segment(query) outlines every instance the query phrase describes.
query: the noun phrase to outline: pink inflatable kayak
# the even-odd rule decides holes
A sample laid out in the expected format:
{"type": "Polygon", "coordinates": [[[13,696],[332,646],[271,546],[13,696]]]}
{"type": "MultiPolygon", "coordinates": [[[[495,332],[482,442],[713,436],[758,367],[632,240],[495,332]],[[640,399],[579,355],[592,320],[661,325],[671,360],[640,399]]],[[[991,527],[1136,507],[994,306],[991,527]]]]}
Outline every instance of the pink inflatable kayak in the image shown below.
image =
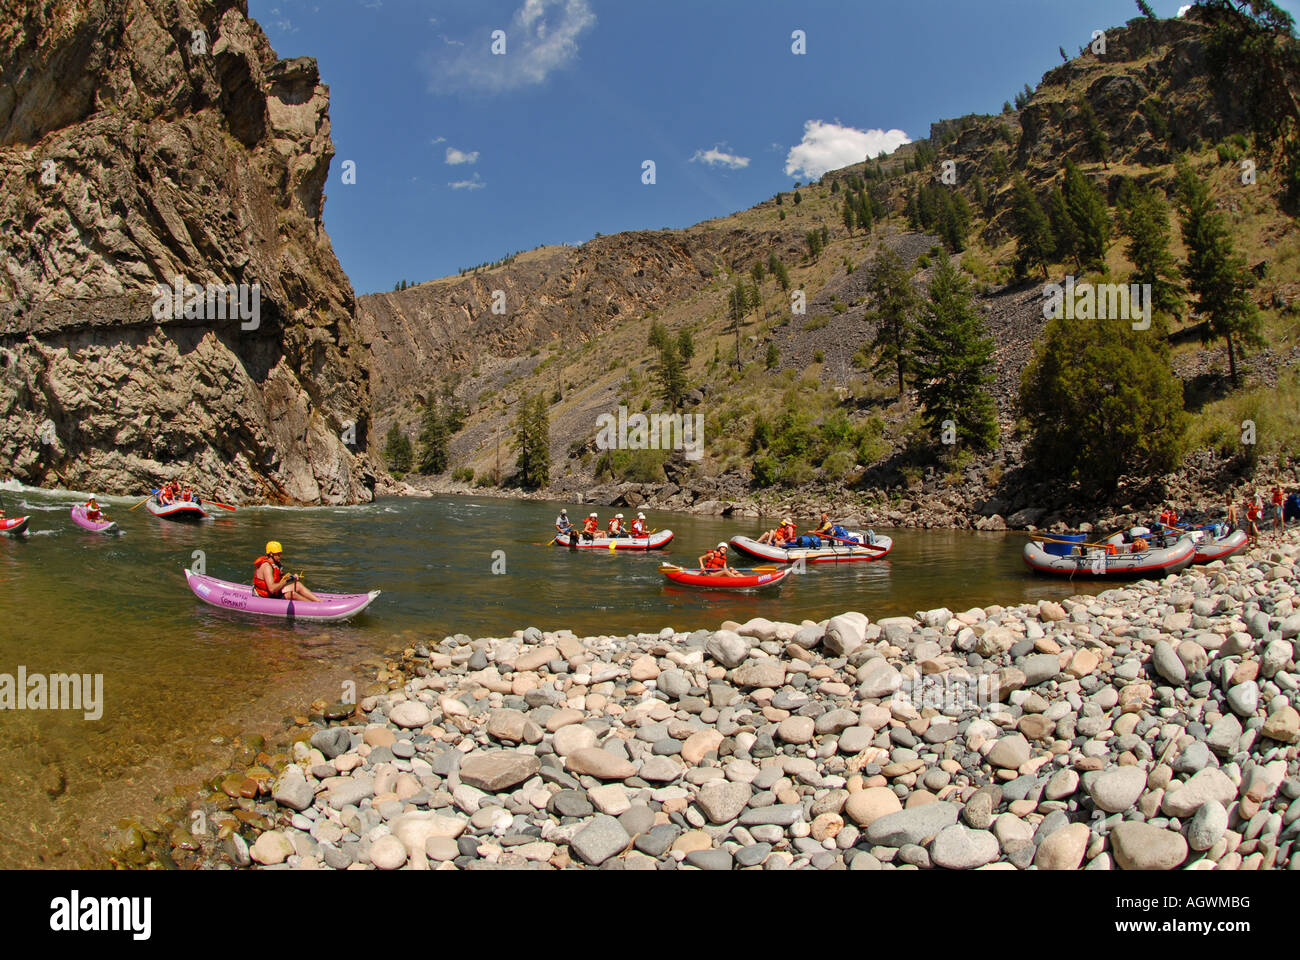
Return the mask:
{"type": "Polygon", "coordinates": [[[28,525],[29,517],[23,515],[23,517],[0,519],[0,533],[13,535],[17,535],[22,533],[28,525]]]}
{"type": "Polygon", "coordinates": [[[177,501],[164,505],[159,503],[156,499],[151,497],[146,503],[147,508],[153,515],[163,518],[177,520],[200,520],[210,516],[197,501],[177,501]]]}
{"type": "Polygon", "coordinates": [[[186,568],[185,574],[189,588],[198,598],[213,606],[242,613],[288,619],[319,621],[342,621],[361,613],[379,596],[381,591],[376,590],[360,594],[332,594],[316,592],[320,602],[289,601],[258,596],[249,585],[233,583],[198,574],[186,568]]]}
{"type": "Polygon", "coordinates": [[[111,532],[117,529],[116,522],[104,520],[90,520],[83,506],[78,505],[71,508],[71,518],[79,526],[91,532],[104,533],[111,532]]]}

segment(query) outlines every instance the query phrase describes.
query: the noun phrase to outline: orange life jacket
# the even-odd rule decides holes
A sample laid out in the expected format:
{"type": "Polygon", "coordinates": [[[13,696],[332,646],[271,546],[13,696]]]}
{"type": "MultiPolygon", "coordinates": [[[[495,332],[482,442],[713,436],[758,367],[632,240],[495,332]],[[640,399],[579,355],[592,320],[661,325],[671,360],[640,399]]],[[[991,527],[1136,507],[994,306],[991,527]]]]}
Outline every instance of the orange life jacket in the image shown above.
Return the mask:
{"type": "Polygon", "coordinates": [[[704,559],[704,569],[721,569],[725,567],[726,563],[725,555],[716,550],[710,550],[704,559]]]}
{"type": "Polygon", "coordinates": [[[778,535],[782,540],[789,541],[793,540],[797,534],[797,527],[793,524],[780,526],[778,535]]]}
{"type": "Polygon", "coordinates": [[[1260,518],[1260,508],[1253,502],[1251,502],[1248,507],[1247,512],[1247,518],[1252,521],[1260,518]]]}
{"type": "Polygon", "coordinates": [[[1138,538],[1133,543],[1132,548],[1132,552],[1137,553],[1143,552],[1150,548],[1147,541],[1142,538],[1138,538]]]}
{"type": "Polygon", "coordinates": [[[608,524],[608,532],[611,534],[615,534],[621,531],[621,521],[615,519],[611,519],[608,524]]]}
{"type": "Polygon", "coordinates": [[[584,522],[583,532],[595,534],[599,531],[599,524],[597,519],[588,517],[584,522]]]}
{"type": "Polygon", "coordinates": [[[275,580],[283,580],[284,572],[281,566],[271,561],[269,557],[262,555],[255,561],[253,587],[258,596],[271,598],[270,585],[256,575],[263,563],[271,563],[275,580]]]}
{"type": "Polygon", "coordinates": [[[639,537],[645,536],[645,522],[638,519],[631,522],[631,532],[634,536],[639,537]]]}

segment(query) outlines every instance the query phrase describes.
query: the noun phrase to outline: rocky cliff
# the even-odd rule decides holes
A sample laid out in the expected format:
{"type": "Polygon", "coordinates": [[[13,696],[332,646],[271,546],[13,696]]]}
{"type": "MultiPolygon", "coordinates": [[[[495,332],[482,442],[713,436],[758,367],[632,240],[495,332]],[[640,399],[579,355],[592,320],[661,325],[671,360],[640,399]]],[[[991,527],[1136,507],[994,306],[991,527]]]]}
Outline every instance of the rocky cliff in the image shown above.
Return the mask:
{"type": "Polygon", "coordinates": [[[182,472],[211,495],[272,502],[345,503],[371,500],[375,481],[365,451],[370,404],[366,354],[353,329],[354,295],[322,227],[323,189],[332,156],[327,91],[311,58],[279,60],[242,0],[33,0],[0,19],[0,465],[27,482],[129,493],[182,472]],[[155,284],[183,293],[173,311],[155,284]]]}

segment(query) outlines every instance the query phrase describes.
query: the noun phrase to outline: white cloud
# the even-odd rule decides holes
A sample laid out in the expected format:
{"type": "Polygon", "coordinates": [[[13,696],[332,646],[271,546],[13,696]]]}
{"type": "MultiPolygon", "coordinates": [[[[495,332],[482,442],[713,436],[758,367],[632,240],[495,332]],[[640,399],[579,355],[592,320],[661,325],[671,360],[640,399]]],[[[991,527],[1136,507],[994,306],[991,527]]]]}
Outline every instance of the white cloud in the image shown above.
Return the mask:
{"type": "MultiPolygon", "coordinates": [[[[595,24],[596,18],[587,0],[525,0],[507,26],[488,24],[458,50],[426,55],[432,89],[437,92],[475,91],[496,93],[542,83],[554,71],[573,63],[579,52],[578,38],[595,24]],[[504,29],[506,36],[506,53],[492,54],[490,37],[494,29],[504,29]]],[[[460,42],[443,37],[447,45],[460,42]]]]}
{"type": "Polygon", "coordinates": [[[805,125],[802,141],[790,149],[786,159],[785,172],[788,176],[818,180],[826,172],[855,163],[863,162],[867,157],[889,152],[911,141],[904,131],[896,129],[885,131],[880,129],[864,130],[818,120],[808,120],[805,125]]]}
{"type": "Polygon", "coordinates": [[[1191,3],[1186,5],[1180,6],[1177,12],[1177,17],[1182,18],[1192,7],[1191,3]]]}
{"type": "Polygon", "coordinates": [[[431,140],[431,143],[435,145],[446,141],[446,137],[440,136],[431,140]]]}
{"type": "Polygon", "coordinates": [[[446,147],[446,164],[450,165],[475,164],[479,156],[479,151],[465,152],[453,147],[446,147]]]}
{"type": "Polygon", "coordinates": [[[486,183],[481,180],[476,172],[471,179],[452,182],[447,183],[449,187],[454,190],[468,190],[472,191],[485,187],[486,183]]]}
{"type": "Polygon", "coordinates": [[[690,162],[701,162],[713,166],[723,166],[733,169],[742,169],[748,166],[750,162],[750,158],[729,153],[724,151],[725,143],[706,150],[697,150],[690,162]]]}

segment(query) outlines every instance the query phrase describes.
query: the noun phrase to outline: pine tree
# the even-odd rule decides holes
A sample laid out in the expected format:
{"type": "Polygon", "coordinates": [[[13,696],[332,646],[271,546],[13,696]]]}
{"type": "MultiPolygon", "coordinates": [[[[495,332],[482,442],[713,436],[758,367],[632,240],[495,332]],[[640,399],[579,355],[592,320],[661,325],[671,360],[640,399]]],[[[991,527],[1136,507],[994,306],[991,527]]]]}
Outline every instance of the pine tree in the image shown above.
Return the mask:
{"type": "Polygon", "coordinates": [[[417,468],[420,473],[429,475],[442,473],[449,467],[448,444],[451,434],[449,420],[445,417],[437,399],[431,397],[425,405],[422,417],[422,426],[419,438],[420,447],[417,468]]]}
{"type": "Polygon", "coordinates": [[[1063,191],[1060,186],[1056,184],[1048,194],[1045,210],[1048,216],[1051,235],[1055,240],[1055,248],[1052,254],[1053,261],[1059,262],[1075,258],[1078,248],[1078,231],[1070,215],[1063,191]]]}
{"type": "Polygon", "coordinates": [[[403,474],[411,469],[413,454],[411,441],[395,421],[386,434],[384,450],[384,456],[390,471],[403,474]]]}
{"type": "Polygon", "coordinates": [[[1183,242],[1187,250],[1187,261],[1182,270],[1190,293],[1197,298],[1196,310],[1203,317],[1202,342],[1222,338],[1227,348],[1231,378],[1234,384],[1238,384],[1237,349],[1262,344],[1261,319],[1250,292],[1254,284],[1243,259],[1236,254],[1231,234],[1222,214],[1217,210],[1207,184],[1199,178],[1185,160],[1180,160],[1177,167],[1177,182],[1183,242]]]}
{"type": "Polygon", "coordinates": [[[1153,20],[1158,18],[1146,0],[1136,0],[1137,5],[1141,13],[1145,18],[1153,20]]]}
{"type": "Polygon", "coordinates": [[[989,449],[998,439],[997,407],[985,388],[992,380],[989,370],[995,348],[974,302],[968,281],[951,263],[948,257],[940,257],[930,281],[927,299],[922,303],[916,331],[914,353],[914,380],[922,408],[922,418],[928,430],[936,437],[942,434],[944,421],[953,420],[958,439],[980,449],[989,449]]]}
{"type": "Polygon", "coordinates": [[[546,402],[541,393],[535,393],[522,398],[515,420],[515,446],[518,451],[517,468],[519,482],[526,488],[536,489],[546,486],[549,482],[550,457],[549,446],[549,420],[546,402]]]}
{"type": "Polygon", "coordinates": [[[1030,427],[1029,459],[1045,477],[1060,477],[1081,482],[1088,487],[1112,492],[1117,478],[1126,475],[1162,475],[1176,468],[1181,459],[1187,423],[1180,380],[1171,372],[1156,331],[1134,332],[1128,320],[1110,318],[1080,323],[1060,318],[1049,321],[1046,332],[1022,379],[1019,406],[1030,427]]]}
{"type": "Polygon", "coordinates": [[[1055,254],[1057,243],[1049,217],[1023,175],[1017,174],[1013,185],[1014,221],[1016,231],[1017,247],[1015,269],[1018,276],[1026,276],[1030,267],[1038,266],[1046,279],[1048,266],[1055,254]]]}
{"type": "Polygon", "coordinates": [[[1092,182],[1068,158],[1065,163],[1065,173],[1063,191],[1066,208],[1076,231],[1076,245],[1073,252],[1077,263],[1081,268],[1099,268],[1104,265],[1105,252],[1109,239],[1109,218],[1104,200],[1092,182]]]}
{"type": "Polygon", "coordinates": [[[847,195],[844,200],[841,213],[843,222],[849,235],[852,236],[856,220],[853,206],[847,195]]]}
{"type": "Polygon", "coordinates": [[[769,342],[765,357],[765,368],[769,370],[774,369],[780,363],[780,356],[778,348],[774,342],[769,342]]]}
{"type": "Polygon", "coordinates": [[[876,333],[864,356],[873,372],[879,373],[887,371],[896,377],[900,398],[905,391],[907,375],[911,368],[911,360],[919,298],[912,279],[912,274],[896,251],[883,246],[875,259],[868,278],[868,291],[875,304],[866,317],[877,324],[876,333]]]}
{"type": "Polygon", "coordinates": [[[1130,277],[1130,283],[1150,285],[1153,313],[1179,316],[1184,306],[1182,285],[1178,279],[1177,263],[1169,248],[1170,232],[1169,211],[1167,205],[1152,188],[1138,186],[1132,190],[1125,206],[1124,231],[1128,239],[1126,254],[1136,267],[1130,277]]]}
{"type": "Polygon", "coordinates": [[[1078,103],[1080,114],[1085,130],[1085,137],[1095,158],[1103,163],[1103,169],[1108,169],[1109,140],[1090,102],[1082,96],[1078,103]]]}

